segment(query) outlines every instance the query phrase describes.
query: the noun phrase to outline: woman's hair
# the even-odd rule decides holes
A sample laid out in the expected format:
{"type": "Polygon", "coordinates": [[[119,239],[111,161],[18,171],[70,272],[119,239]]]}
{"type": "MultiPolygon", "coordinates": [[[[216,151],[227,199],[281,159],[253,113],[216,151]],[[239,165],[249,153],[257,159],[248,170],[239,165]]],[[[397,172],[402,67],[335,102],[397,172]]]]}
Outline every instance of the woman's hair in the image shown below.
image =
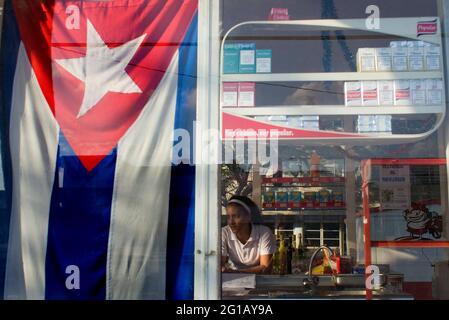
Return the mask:
{"type": "Polygon", "coordinates": [[[250,214],[251,220],[252,223],[259,224],[262,222],[260,209],[259,208],[255,202],[248,197],[245,196],[235,195],[229,199],[227,206],[231,205],[235,205],[239,207],[246,212],[250,214]]]}

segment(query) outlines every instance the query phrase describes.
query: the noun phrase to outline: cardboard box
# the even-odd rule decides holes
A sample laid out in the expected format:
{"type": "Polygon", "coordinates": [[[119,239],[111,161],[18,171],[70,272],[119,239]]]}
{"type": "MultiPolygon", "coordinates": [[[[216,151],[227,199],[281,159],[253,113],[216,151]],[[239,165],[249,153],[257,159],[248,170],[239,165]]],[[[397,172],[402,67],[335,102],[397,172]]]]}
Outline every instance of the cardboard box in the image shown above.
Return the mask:
{"type": "Polygon", "coordinates": [[[239,84],[234,82],[224,82],[223,85],[222,102],[222,106],[225,107],[234,107],[238,106],[238,90],[239,84]]]}
{"type": "Polygon", "coordinates": [[[275,192],[275,207],[278,209],[287,209],[288,207],[288,192],[282,191],[279,191],[275,192]]]}
{"type": "Polygon", "coordinates": [[[407,42],[408,52],[408,57],[409,71],[423,71],[424,69],[424,43],[421,41],[409,41],[407,42]]]}
{"type": "Polygon", "coordinates": [[[357,71],[362,72],[371,72],[376,71],[376,52],[375,48],[359,48],[357,52],[357,71]]]}
{"type": "Polygon", "coordinates": [[[426,80],[417,79],[415,80],[410,80],[410,87],[412,104],[415,105],[426,105],[426,80]]]}
{"type": "Polygon", "coordinates": [[[240,50],[239,53],[240,58],[239,61],[239,73],[255,73],[256,71],[256,64],[255,55],[256,47],[254,43],[249,43],[243,44],[243,43],[239,45],[240,50]]]}
{"type": "Polygon", "coordinates": [[[440,70],[441,66],[440,62],[441,56],[441,50],[439,46],[431,43],[424,43],[425,65],[425,69],[431,71],[435,71],[440,70]]]}
{"type": "Polygon", "coordinates": [[[391,41],[390,46],[392,54],[392,70],[395,71],[407,71],[408,69],[408,52],[407,41],[391,41]]]}
{"type": "Polygon", "coordinates": [[[301,208],[302,194],[300,191],[289,191],[288,194],[288,203],[289,201],[288,207],[292,209],[296,209],[301,208]]]}
{"type": "Polygon", "coordinates": [[[271,72],[272,50],[268,49],[259,50],[256,50],[256,73],[271,73],[271,72]]]}
{"type": "Polygon", "coordinates": [[[379,101],[377,85],[377,81],[362,81],[362,105],[365,106],[374,106],[379,105],[379,101]]]}
{"type": "Polygon", "coordinates": [[[251,107],[255,106],[255,83],[249,82],[241,82],[240,84],[239,82],[238,97],[238,106],[241,107],[251,107]]]}
{"type": "Polygon", "coordinates": [[[410,83],[410,80],[395,80],[394,83],[394,87],[395,105],[411,105],[410,83]]]}
{"type": "Polygon", "coordinates": [[[275,194],[273,191],[269,191],[267,192],[263,192],[262,195],[262,207],[265,209],[274,209],[275,207],[275,194]]]}
{"type": "Polygon", "coordinates": [[[223,54],[223,73],[228,74],[239,73],[239,69],[240,49],[239,44],[234,44],[230,43],[224,45],[223,54]]]}
{"type": "Polygon", "coordinates": [[[376,71],[383,72],[392,70],[392,53],[391,48],[376,48],[376,71]]]}
{"type": "Polygon", "coordinates": [[[426,95],[427,105],[442,105],[443,103],[443,84],[442,80],[436,79],[427,79],[426,82],[426,95]]]}
{"type": "Polygon", "coordinates": [[[357,81],[353,82],[345,82],[344,86],[345,96],[345,105],[348,106],[362,106],[362,98],[361,83],[360,81],[357,81]]]}
{"type": "Polygon", "coordinates": [[[390,106],[394,105],[394,83],[395,82],[386,80],[384,81],[378,81],[378,87],[379,105],[382,106],[390,106]]]}

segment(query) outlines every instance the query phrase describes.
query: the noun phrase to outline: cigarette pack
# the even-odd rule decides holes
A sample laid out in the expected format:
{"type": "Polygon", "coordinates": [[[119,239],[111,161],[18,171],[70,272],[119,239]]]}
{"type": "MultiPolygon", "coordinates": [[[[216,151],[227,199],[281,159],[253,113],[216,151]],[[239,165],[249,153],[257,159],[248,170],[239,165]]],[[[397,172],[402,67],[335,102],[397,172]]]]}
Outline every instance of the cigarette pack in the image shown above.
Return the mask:
{"type": "Polygon", "coordinates": [[[279,191],[275,192],[275,207],[278,209],[287,209],[288,207],[288,192],[282,191],[279,191]]]}
{"type": "Polygon", "coordinates": [[[345,82],[344,86],[345,96],[345,105],[348,106],[361,106],[362,104],[361,86],[361,82],[357,81],[353,82],[345,82]]]}
{"type": "Polygon", "coordinates": [[[436,70],[440,70],[441,51],[439,46],[429,43],[425,43],[424,45],[425,57],[425,66],[426,70],[432,71],[436,70]]]}
{"type": "Polygon", "coordinates": [[[421,79],[417,79],[415,80],[410,80],[410,88],[412,104],[415,105],[425,105],[426,103],[426,81],[421,79]]]}
{"type": "Polygon", "coordinates": [[[386,80],[384,81],[378,81],[378,87],[379,105],[383,106],[394,105],[394,83],[395,82],[386,80]]]}
{"type": "Polygon", "coordinates": [[[316,206],[316,192],[307,191],[309,192],[304,192],[303,197],[304,197],[303,202],[304,207],[308,208],[312,208],[316,206]]]}
{"type": "Polygon", "coordinates": [[[271,115],[273,116],[268,116],[268,121],[276,124],[284,126],[284,125],[288,125],[288,117],[284,115],[271,115]]]}
{"type": "Polygon", "coordinates": [[[409,71],[423,71],[424,69],[424,43],[421,41],[408,41],[407,43],[408,51],[408,55],[409,71]]]}
{"type": "Polygon", "coordinates": [[[392,120],[392,116],[390,115],[377,115],[376,118],[376,132],[381,133],[385,133],[390,134],[392,131],[392,126],[391,124],[392,120]]]}
{"type": "Polygon", "coordinates": [[[255,55],[256,47],[254,43],[243,43],[239,45],[240,50],[239,55],[240,53],[239,66],[239,73],[254,73],[256,72],[255,55]]]}
{"type": "Polygon", "coordinates": [[[333,191],[332,195],[333,201],[334,206],[337,207],[343,207],[344,205],[344,197],[343,192],[339,191],[333,191]]]}
{"type": "Polygon", "coordinates": [[[240,49],[239,44],[235,44],[229,43],[231,44],[226,44],[224,45],[223,54],[223,73],[230,74],[235,73],[239,73],[239,69],[240,49]]]}
{"type": "Polygon", "coordinates": [[[363,98],[362,105],[365,106],[375,106],[379,104],[378,96],[377,81],[362,81],[362,100],[363,98]]]}
{"type": "Polygon", "coordinates": [[[272,50],[268,49],[265,49],[261,50],[256,50],[256,72],[259,73],[270,73],[271,71],[272,50]]]}
{"type": "Polygon", "coordinates": [[[392,69],[392,55],[391,48],[376,48],[376,70],[379,71],[391,71],[392,69]]]}
{"type": "Polygon", "coordinates": [[[289,202],[288,206],[289,208],[294,209],[301,208],[302,195],[300,191],[289,191],[288,196],[288,202],[289,202]]]}
{"type": "Polygon", "coordinates": [[[427,79],[426,82],[426,89],[427,105],[442,105],[443,103],[443,84],[442,80],[438,79],[427,79]]]}
{"type": "Polygon", "coordinates": [[[319,206],[322,207],[326,207],[330,206],[331,196],[330,192],[327,190],[321,190],[318,192],[319,200],[319,206]]]}
{"type": "Polygon", "coordinates": [[[395,105],[411,105],[410,86],[410,80],[395,80],[394,83],[394,87],[395,105]]]}
{"type": "Polygon", "coordinates": [[[238,106],[238,87],[239,87],[238,83],[230,82],[224,82],[223,85],[222,106],[225,107],[234,107],[238,106]]]}
{"type": "Polygon", "coordinates": [[[407,71],[408,69],[408,52],[407,41],[391,41],[390,46],[392,54],[392,70],[395,71],[407,71]]]}
{"type": "Polygon", "coordinates": [[[262,195],[262,207],[265,209],[271,209],[275,208],[275,193],[271,191],[267,191],[269,192],[263,192],[262,195]]]}
{"type": "Polygon", "coordinates": [[[255,83],[249,82],[241,82],[240,84],[239,82],[238,97],[238,106],[241,107],[253,107],[255,104],[255,83]]]}
{"type": "Polygon", "coordinates": [[[376,71],[376,52],[375,48],[359,48],[357,54],[357,70],[360,72],[369,72],[376,71]]]}

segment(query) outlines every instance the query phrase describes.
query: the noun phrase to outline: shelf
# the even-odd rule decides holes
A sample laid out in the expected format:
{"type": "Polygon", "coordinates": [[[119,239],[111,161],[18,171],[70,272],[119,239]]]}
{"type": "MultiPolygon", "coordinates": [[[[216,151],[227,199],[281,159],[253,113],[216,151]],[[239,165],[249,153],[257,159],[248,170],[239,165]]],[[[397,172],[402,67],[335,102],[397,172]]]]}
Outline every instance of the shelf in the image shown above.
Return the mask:
{"type": "Polygon", "coordinates": [[[441,71],[429,72],[421,71],[423,72],[333,72],[311,73],[264,73],[242,74],[222,74],[222,82],[288,82],[329,81],[352,81],[375,80],[390,80],[435,79],[442,79],[443,75],[441,71]]]}
{"type": "Polygon", "coordinates": [[[262,185],[267,184],[293,183],[316,184],[340,183],[344,183],[346,178],[342,177],[282,177],[280,178],[263,178],[262,183],[262,185]]]}
{"type": "Polygon", "coordinates": [[[375,247],[396,248],[449,248],[449,241],[440,241],[426,240],[417,240],[415,241],[371,241],[371,247],[375,247]]]}
{"type": "Polygon", "coordinates": [[[397,114],[425,114],[444,113],[444,106],[440,105],[424,106],[425,105],[407,106],[360,106],[328,105],[298,105],[294,106],[275,106],[253,107],[222,107],[222,110],[230,113],[245,116],[258,116],[281,115],[368,115],[373,114],[377,115],[386,114],[390,115],[397,114]]]}
{"type": "Polygon", "coordinates": [[[262,216],[278,216],[276,215],[283,216],[314,216],[319,215],[319,216],[323,215],[332,216],[342,216],[346,215],[346,209],[344,208],[327,209],[323,208],[323,209],[318,208],[316,209],[293,210],[262,210],[262,216]]]}

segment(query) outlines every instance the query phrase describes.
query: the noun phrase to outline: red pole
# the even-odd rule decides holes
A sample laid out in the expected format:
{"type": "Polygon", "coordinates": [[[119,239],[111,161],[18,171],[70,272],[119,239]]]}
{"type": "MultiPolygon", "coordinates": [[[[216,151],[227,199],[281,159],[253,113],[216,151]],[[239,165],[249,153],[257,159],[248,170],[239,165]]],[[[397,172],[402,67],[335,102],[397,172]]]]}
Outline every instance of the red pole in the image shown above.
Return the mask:
{"type": "MultiPolygon", "coordinates": [[[[361,162],[362,184],[363,212],[364,238],[364,247],[365,269],[365,280],[367,280],[370,274],[366,272],[368,266],[370,266],[372,262],[371,255],[371,248],[370,219],[369,196],[369,169],[371,165],[370,160],[364,160],[361,162]]],[[[372,300],[372,290],[366,287],[366,296],[367,300],[372,300]]]]}

